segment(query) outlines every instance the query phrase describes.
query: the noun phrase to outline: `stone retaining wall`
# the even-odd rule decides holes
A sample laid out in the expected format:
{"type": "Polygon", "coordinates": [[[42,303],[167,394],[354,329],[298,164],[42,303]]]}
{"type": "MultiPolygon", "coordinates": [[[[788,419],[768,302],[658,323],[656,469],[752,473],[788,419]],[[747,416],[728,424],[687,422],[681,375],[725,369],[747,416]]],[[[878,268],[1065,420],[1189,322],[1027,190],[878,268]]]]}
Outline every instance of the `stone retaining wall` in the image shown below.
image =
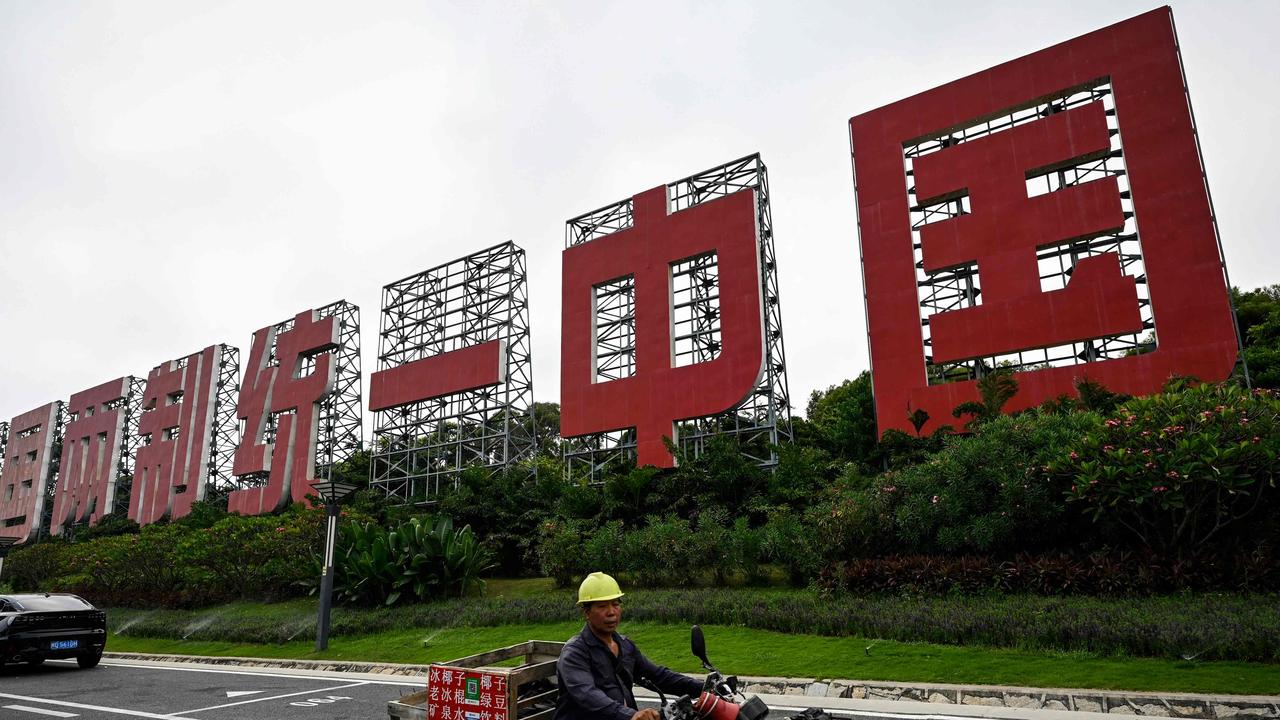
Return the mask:
{"type": "Polygon", "coordinates": [[[845,680],[824,680],[785,678],[743,678],[745,693],[882,700],[900,700],[918,702],[1070,711],[1180,718],[1280,718],[1280,697],[1181,694],[1062,689],[1042,689],[998,686],[970,686],[945,684],[891,683],[845,680]]]}

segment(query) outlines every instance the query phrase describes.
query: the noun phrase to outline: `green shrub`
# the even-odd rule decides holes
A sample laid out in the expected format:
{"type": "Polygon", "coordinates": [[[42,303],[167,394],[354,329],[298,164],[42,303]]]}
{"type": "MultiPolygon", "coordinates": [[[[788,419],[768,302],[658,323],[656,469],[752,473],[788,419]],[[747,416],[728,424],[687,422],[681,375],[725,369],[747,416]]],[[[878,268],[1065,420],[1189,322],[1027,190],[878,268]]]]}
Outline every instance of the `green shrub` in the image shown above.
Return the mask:
{"type": "Polygon", "coordinates": [[[1088,432],[1065,446],[1058,458],[1048,465],[1046,475],[1068,486],[1068,498],[1095,520],[1109,520],[1125,530],[1127,536],[1140,545],[1167,556],[1181,556],[1239,541],[1255,519],[1273,522],[1276,499],[1277,461],[1280,456],[1280,398],[1275,391],[1250,391],[1228,384],[1184,388],[1127,401],[1111,419],[1089,418],[1088,432]]]}
{"type": "MultiPolygon", "coordinates": [[[[342,600],[354,603],[392,605],[402,601],[462,596],[484,585],[479,576],[492,567],[491,557],[469,526],[455,531],[451,518],[413,518],[389,530],[368,522],[350,524],[340,535],[335,554],[334,590],[342,600]]],[[[315,560],[317,568],[321,559],[317,556],[315,560]]]]}
{"type": "Polygon", "coordinates": [[[543,574],[554,579],[558,587],[567,587],[579,580],[588,572],[583,550],[583,536],[587,526],[583,521],[575,520],[554,519],[545,521],[540,528],[537,554],[540,568],[543,574]]]}
{"type": "Polygon", "coordinates": [[[4,580],[14,591],[25,592],[46,591],[51,589],[50,582],[59,576],[69,572],[68,557],[72,544],[57,538],[51,538],[44,541],[28,545],[17,546],[4,561],[3,568],[4,580]]]}
{"type": "Polygon", "coordinates": [[[887,530],[900,551],[927,553],[988,553],[999,555],[1079,541],[1072,531],[1079,524],[1074,514],[1068,512],[1062,491],[1070,485],[1060,478],[1048,483],[1040,469],[1057,455],[1060,447],[1077,441],[1098,419],[1090,413],[1048,414],[1034,410],[1015,416],[1001,416],[979,425],[971,437],[953,437],[925,463],[882,474],[875,483],[853,492],[849,513],[870,525],[860,531],[863,537],[884,536],[887,530]]]}

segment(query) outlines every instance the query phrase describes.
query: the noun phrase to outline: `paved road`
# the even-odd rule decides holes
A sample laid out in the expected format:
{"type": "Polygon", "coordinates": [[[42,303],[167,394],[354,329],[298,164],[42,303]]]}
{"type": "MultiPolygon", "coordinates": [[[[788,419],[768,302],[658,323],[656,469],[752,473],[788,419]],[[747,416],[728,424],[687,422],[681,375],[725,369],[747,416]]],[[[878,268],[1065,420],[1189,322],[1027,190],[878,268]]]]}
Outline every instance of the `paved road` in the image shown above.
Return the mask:
{"type": "MultiPolygon", "coordinates": [[[[95,670],[81,670],[72,662],[50,661],[39,667],[7,666],[0,678],[0,720],[47,720],[51,718],[81,718],[87,720],[125,720],[132,717],[165,720],[375,720],[387,719],[386,702],[422,688],[423,680],[403,676],[276,669],[242,668],[199,664],[105,660],[95,670]]],[[[786,718],[811,704],[820,704],[837,720],[1094,720],[1105,716],[1077,712],[888,701],[765,695],[760,697],[773,709],[769,717],[786,718]]],[[[651,692],[637,690],[637,696],[642,705],[652,704],[651,692]]]]}
{"type": "Polygon", "coordinates": [[[173,720],[365,720],[387,717],[386,702],[421,688],[422,683],[411,678],[392,678],[344,673],[298,673],[287,671],[194,666],[172,667],[105,660],[97,668],[82,671],[72,662],[48,662],[38,667],[8,666],[0,680],[0,717],[4,720],[48,720],[52,718],[81,718],[85,720],[121,720],[125,718],[147,718],[173,720]]]}

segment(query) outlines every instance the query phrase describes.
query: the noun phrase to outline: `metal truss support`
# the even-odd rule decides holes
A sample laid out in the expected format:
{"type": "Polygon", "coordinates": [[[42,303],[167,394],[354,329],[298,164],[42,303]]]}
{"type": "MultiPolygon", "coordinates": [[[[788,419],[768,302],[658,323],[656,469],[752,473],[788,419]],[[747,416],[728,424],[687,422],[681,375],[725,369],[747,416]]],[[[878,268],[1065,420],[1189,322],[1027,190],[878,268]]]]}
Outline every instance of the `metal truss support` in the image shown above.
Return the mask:
{"type": "Polygon", "coordinates": [[[383,291],[378,370],[384,371],[496,340],[504,344],[505,364],[496,385],[464,390],[376,412],[371,482],[394,500],[405,503],[432,502],[441,491],[456,487],[458,473],[469,467],[484,467],[496,472],[537,454],[537,438],[534,425],[532,366],[525,251],[508,241],[430,269],[385,286],[383,291]]]}
{"type": "MultiPolygon", "coordinates": [[[[736,436],[745,455],[764,468],[777,466],[776,445],[792,440],[788,387],[767,170],[758,153],[667,184],[669,211],[675,213],[747,189],[755,190],[765,337],[765,371],[745,401],[730,412],[678,422],[675,432],[682,450],[697,457],[711,438],[726,435],[736,436]]],[[[714,252],[680,261],[672,266],[673,357],[677,367],[715,360],[721,349],[719,302],[718,259],[714,252]]],[[[634,283],[624,278],[596,289],[596,376],[599,381],[630,376],[634,371],[635,334],[634,283]]],[[[595,482],[609,469],[635,464],[635,431],[630,429],[566,439],[562,448],[568,474],[595,482]]],[[[567,221],[565,247],[572,247],[632,226],[633,222],[632,199],[627,199],[567,221]]]]}
{"type": "Polygon", "coordinates": [[[2,475],[4,470],[10,426],[9,422],[0,421],[0,475],[2,475]]]}
{"type": "Polygon", "coordinates": [[[1109,81],[1104,79],[996,117],[904,146],[919,302],[929,385],[977,379],[996,370],[1022,371],[1052,366],[1069,366],[1154,351],[1158,340],[1137,224],[1125,169],[1123,144],[1109,81]],[[1118,335],[957,362],[934,363],[931,351],[930,316],[983,304],[977,262],[932,273],[925,273],[920,236],[922,226],[970,213],[968,196],[948,199],[928,205],[919,205],[914,191],[913,159],[1100,100],[1104,105],[1111,136],[1111,151],[1102,157],[1082,160],[1071,166],[1057,167],[1027,180],[1027,196],[1032,197],[1112,176],[1119,185],[1125,225],[1114,233],[1042,247],[1037,252],[1041,290],[1047,292],[1066,287],[1077,263],[1086,258],[1108,253],[1117,254],[1123,272],[1135,278],[1143,332],[1118,335]]]}
{"type": "Polygon", "coordinates": [[[146,378],[129,376],[125,397],[120,400],[118,405],[108,407],[124,406],[124,416],[120,446],[120,454],[116,470],[117,479],[114,502],[114,512],[124,516],[128,515],[131,496],[135,457],[142,440],[137,432],[142,412],[142,405],[146,384],[146,378]]]}
{"type": "Polygon", "coordinates": [[[56,401],[56,416],[50,448],[49,464],[44,487],[44,496],[38,530],[35,539],[41,540],[52,536],[51,528],[53,513],[53,506],[60,469],[65,430],[68,423],[68,412],[66,403],[62,401],[56,401]]]}
{"type": "Polygon", "coordinates": [[[206,501],[224,502],[227,495],[239,487],[233,472],[234,452],[241,439],[241,433],[237,416],[237,402],[240,386],[239,348],[223,344],[219,348],[218,378],[213,392],[214,402],[205,494],[206,501]]]}
{"type": "Polygon", "coordinates": [[[360,328],[360,316],[358,307],[345,301],[339,301],[318,309],[319,318],[334,316],[339,324],[339,344],[334,353],[336,367],[334,389],[321,403],[315,461],[317,479],[331,479],[333,467],[347,460],[363,447],[363,407],[361,389],[360,328]]]}

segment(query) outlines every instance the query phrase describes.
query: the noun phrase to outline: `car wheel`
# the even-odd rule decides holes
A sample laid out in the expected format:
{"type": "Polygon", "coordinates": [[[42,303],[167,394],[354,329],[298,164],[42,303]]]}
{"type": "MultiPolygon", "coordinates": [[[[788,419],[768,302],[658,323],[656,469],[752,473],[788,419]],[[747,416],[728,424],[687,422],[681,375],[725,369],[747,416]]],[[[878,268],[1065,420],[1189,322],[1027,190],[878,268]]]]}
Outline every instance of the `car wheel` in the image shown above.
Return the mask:
{"type": "Polygon", "coordinates": [[[39,666],[45,662],[45,658],[33,658],[35,659],[30,659],[26,661],[27,665],[32,666],[39,666]]]}
{"type": "Polygon", "coordinates": [[[81,655],[76,658],[79,667],[83,669],[89,669],[98,665],[101,658],[101,654],[91,654],[89,655],[81,655]]]}

